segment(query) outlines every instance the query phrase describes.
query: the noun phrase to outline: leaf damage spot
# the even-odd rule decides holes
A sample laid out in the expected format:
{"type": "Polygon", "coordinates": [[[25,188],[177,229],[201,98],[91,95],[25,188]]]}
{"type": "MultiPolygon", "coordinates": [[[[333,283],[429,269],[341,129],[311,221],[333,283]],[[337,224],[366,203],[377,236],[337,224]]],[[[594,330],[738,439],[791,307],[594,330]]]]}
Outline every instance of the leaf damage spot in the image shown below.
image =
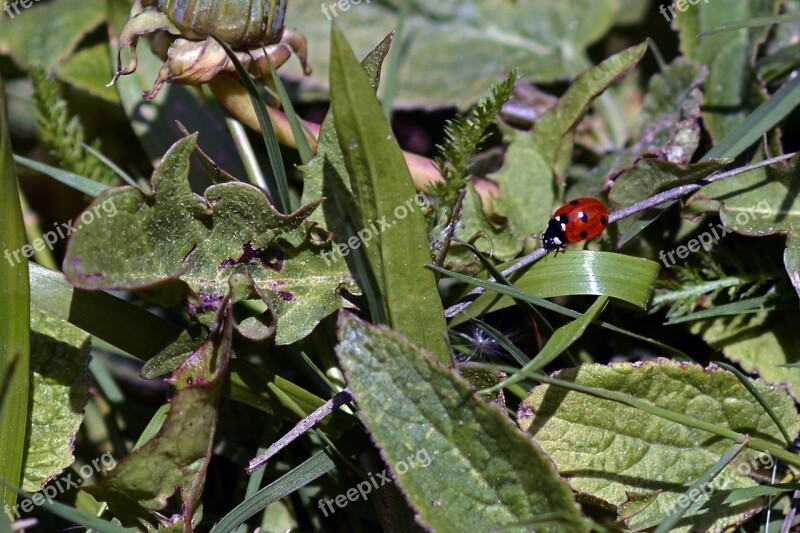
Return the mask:
{"type": "Polygon", "coordinates": [[[280,248],[274,248],[258,249],[253,247],[252,242],[244,243],[242,255],[237,259],[230,258],[223,261],[219,267],[220,271],[230,266],[248,263],[256,260],[266,267],[279,272],[283,271],[284,253],[280,248]]]}

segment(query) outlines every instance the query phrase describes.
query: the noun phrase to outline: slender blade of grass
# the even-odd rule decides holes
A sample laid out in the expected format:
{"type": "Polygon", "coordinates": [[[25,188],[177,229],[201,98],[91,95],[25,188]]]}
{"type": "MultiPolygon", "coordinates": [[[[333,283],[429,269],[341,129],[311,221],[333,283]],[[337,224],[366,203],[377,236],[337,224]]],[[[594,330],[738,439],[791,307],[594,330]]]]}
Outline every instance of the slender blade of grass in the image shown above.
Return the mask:
{"type": "Polygon", "coordinates": [[[278,211],[285,214],[291,211],[288,182],[278,142],[267,110],[258,90],[255,85],[252,78],[243,66],[227,43],[214,36],[215,40],[223,47],[234,65],[249,95],[257,116],[267,151],[273,175],[272,186],[275,190],[271,191],[273,203],[278,211]]]}
{"type": "Polygon", "coordinates": [[[306,136],[301,122],[297,115],[287,92],[271,60],[267,57],[268,62],[273,80],[277,89],[280,101],[290,125],[302,163],[306,164],[312,159],[314,152],[311,147],[306,136]]]}
{"type": "MultiPolygon", "coordinates": [[[[689,495],[715,478],[741,451],[745,447],[745,443],[748,439],[747,435],[743,437],[728,449],[711,468],[695,481],[685,493],[690,500],[693,499],[689,495]]],[[[673,513],[656,528],[655,533],[667,533],[675,526],[692,506],[683,506],[679,505],[673,513]]]]}
{"type": "MultiPolygon", "coordinates": [[[[8,261],[0,259],[0,357],[0,382],[8,381],[8,387],[0,418],[0,478],[18,486],[21,482],[28,414],[30,383],[30,291],[28,273],[28,260],[23,256],[19,263],[12,263],[9,256],[5,256],[8,261]]],[[[0,78],[0,210],[3,214],[3,222],[0,226],[0,244],[5,250],[5,254],[19,250],[25,243],[24,225],[8,127],[4,86],[0,78]]],[[[17,497],[16,492],[4,484],[0,489],[0,503],[13,507],[17,497]]]]}

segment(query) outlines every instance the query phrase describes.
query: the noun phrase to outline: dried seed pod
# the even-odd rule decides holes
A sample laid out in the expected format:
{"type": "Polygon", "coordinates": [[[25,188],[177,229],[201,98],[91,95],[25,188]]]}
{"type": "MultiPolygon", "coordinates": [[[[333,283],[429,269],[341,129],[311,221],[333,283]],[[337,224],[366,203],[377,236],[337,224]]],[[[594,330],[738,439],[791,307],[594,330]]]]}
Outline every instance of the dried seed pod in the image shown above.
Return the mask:
{"type": "Polygon", "coordinates": [[[307,49],[305,37],[296,30],[284,29],[283,25],[287,0],[137,0],[132,10],[131,17],[121,33],[118,46],[118,67],[111,85],[121,76],[134,72],[137,65],[136,46],[139,36],[154,33],[153,51],[166,62],[152,88],[142,95],[149,100],[156,96],[164,82],[200,85],[221,74],[237,75],[233,63],[212,35],[226,41],[236,53],[238,60],[256,77],[266,77],[269,72],[266,57],[278,68],[294,54],[298,56],[306,74],[311,74],[306,61],[307,49]],[[121,53],[125,47],[130,47],[131,57],[127,65],[122,68],[121,53]]]}

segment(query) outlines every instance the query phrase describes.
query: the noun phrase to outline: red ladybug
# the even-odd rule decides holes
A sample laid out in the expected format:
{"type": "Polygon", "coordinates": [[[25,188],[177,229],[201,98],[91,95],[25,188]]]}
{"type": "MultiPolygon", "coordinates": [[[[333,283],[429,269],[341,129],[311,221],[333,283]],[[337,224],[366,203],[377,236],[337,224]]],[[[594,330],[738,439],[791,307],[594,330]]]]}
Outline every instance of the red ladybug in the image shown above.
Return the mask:
{"type": "Polygon", "coordinates": [[[593,198],[578,198],[562,206],[556,210],[543,235],[543,246],[547,252],[563,250],[567,244],[592,239],[600,235],[608,225],[608,209],[602,202],[593,198]]]}

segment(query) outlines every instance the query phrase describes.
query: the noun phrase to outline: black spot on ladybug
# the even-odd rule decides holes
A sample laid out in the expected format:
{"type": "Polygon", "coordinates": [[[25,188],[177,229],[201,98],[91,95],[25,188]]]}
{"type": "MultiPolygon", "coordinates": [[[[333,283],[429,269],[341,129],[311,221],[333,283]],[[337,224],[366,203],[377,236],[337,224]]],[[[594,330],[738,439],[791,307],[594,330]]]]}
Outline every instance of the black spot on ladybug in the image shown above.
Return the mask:
{"type": "Polygon", "coordinates": [[[578,205],[579,203],[579,201],[577,200],[572,200],[570,203],[570,205],[578,205]]]}
{"type": "Polygon", "coordinates": [[[607,225],[607,218],[605,216],[601,216],[601,220],[600,218],[601,223],[603,226],[607,225]]]}
{"type": "Polygon", "coordinates": [[[586,239],[588,235],[586,231],[581,231],[580,236],[582,239],[586,239]]]}
{"type": "Polygon", "coordinates": [[[584,212],[582,211],[578,213],[579,220],[580,219],[582,222],[587,223],[588,221],[588,215],[584,212]]]}
{"type": "Polygon", "coordinates": [[[568,223],[569,219],[568,215],[564,214],[562,214],[558,219],[558,220],[561,224],[565,224],[568,223]]]}

